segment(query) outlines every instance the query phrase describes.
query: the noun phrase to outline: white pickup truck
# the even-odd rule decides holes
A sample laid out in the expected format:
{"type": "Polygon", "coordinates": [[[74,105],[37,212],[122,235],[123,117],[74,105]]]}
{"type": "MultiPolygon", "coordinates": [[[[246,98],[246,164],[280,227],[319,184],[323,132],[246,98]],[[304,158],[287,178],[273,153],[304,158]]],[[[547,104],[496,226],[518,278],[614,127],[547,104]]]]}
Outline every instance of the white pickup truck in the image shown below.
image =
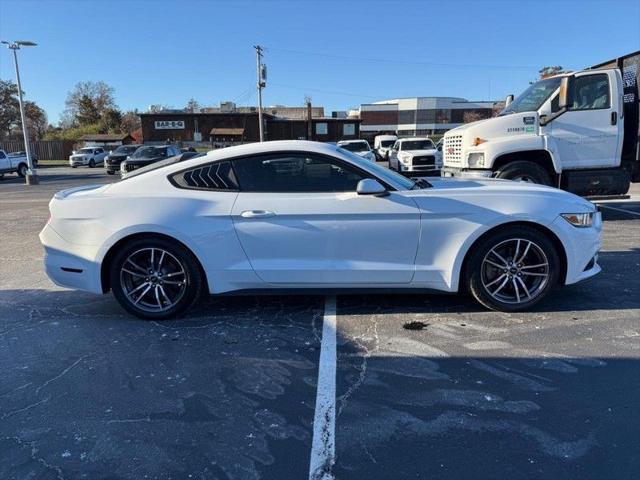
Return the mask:
{"type": "Polygon", "coordinates": [[[451,130],[445,134],[443,147],[444,161],[443,176],[494,177],[531,182],[555,186],[583,196],[616,195],[626,194],[632,181],[640,181],[640,144],[638,82],[640,74],[640,51],[585,70],[546,78],[531,85],[517,98],[507,97],[506,106],[499,116],[467,124],[451,130]]]}
{"type": "Polygon", "coordinates": [[[17,173],[21,177],[25,177],[28,170],[28,166],[27,157],[24,155],[7,153],[3,150],[0,150],[0,180],[4,178],[4,174],[11,173],[17,173]]]}

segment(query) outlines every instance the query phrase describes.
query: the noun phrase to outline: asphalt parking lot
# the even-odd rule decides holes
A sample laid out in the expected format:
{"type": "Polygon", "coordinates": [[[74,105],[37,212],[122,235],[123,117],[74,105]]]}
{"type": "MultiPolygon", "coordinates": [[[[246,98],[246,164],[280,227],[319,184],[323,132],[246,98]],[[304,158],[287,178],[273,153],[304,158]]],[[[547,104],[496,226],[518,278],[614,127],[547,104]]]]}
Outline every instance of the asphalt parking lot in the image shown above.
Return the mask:
{"type": "Polygon", "coordinates": [[[436,479],[441,478],[508,479],[636,479],[640,474],[640,414],[640,195],[640,184],[633,187],[631,200],[601,202],[604,218],[604,246],[600,256],[603,272],[595,278],[574,286],[559,288],[533,312],[512,314],[488,312],[464,296],[430,295],[264,296],[212,297],[186,318],[161,323],[140,321],[124,313],[110,295],[98,296],[57,288],[44,275],[38,234],[48,217],[47,202],[56,191],[80,184],[117,181],[100,169],[42,168],[42,185],[29,187],[10,175],[0,185],[0,479],[294,479],[309,478],[309,464],[319,453],[314,438],[319,397],[319,360],[329,326],[335,322],[335,431],[322,431],[325,448],[335,443],[335,465],[316,478],[357,479],[436,479]]]}

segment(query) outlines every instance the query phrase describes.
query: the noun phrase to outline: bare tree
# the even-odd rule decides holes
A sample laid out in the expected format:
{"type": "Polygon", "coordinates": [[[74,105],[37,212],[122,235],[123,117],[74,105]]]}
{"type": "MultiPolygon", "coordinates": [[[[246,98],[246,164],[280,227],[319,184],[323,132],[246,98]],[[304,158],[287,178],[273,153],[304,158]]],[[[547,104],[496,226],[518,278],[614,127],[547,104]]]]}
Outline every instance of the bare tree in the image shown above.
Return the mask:
{"type": "Polygon", "coordinates": [[[463,112],[463,123],[469,123],[484,119],[486,116],[481,113],[477,111],[471,110],[463,112]]]}
{"type": "Polygon", "coordinates": [[[192,98],[187,102],[187,104],[184,109],[185,111],[189,112],[194,113],[200,110],[200,108],[201,108],[199,103],[196,99],[192,98]]]}
{"type": "Polygon", "coordinates": [[[46,112],[34,102],[30,101],[25,101],[25,113],[27,121],[28,129],[30,135],[33,140],[41,140],[45,135],[48,129],[48,120],[46,112]]]}
{"type": "Polygon", "coordinates": [[[118,109],[113,96],[114,88],[101,81],[95,82],[87,81],[77,83],[73,89],[69,92],[65,102],[66,108],[62,119],[62,123],[83,124],[80,117],[82,113],[92,113],[87,117],[86,115],[82,120],[84,121],[97,116],[98,120],[107,109],[118,109]],[[95,116],[92,112],[95,111],[95,116]]]}
{"type": "Polygon", "coordinates": [[[562,66],[545,66],[539,70],[540,79],[544,79],[551,76],[562,74],[567,72],[568,71],[564,70],[562,66]]]}
{"type": "Polygon", "coordinates": [[[130,110],[125,113],[122,117],[120,128],[123,133],[128,133],[130,134],[137,130],[141,127],[141,123],[138,111],[136,110],[130,110]]]}

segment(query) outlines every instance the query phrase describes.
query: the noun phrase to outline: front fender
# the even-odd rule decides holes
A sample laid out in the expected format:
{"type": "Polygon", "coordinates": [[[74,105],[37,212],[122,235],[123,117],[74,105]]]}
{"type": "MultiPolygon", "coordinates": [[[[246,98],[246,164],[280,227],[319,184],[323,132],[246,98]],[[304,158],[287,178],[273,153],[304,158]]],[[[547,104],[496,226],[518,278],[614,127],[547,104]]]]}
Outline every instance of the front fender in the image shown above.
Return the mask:
{"type": "Polygon", "coordinates": [[[561,173],[562,168],[558,160],[554,154],[555,149],[552,145],[548,144],[554,140],[549,140],[547,136],[529,135],[523,135],[515,137],[504,137],[492,139],[481,145],[482,148],[477,148],[469,149],[469,153],[478,152],[485,152],[485,166],[492,169],[497,159],[504,155],[532,151],[544,150],[550,155],[555,173],[561,173]]]}

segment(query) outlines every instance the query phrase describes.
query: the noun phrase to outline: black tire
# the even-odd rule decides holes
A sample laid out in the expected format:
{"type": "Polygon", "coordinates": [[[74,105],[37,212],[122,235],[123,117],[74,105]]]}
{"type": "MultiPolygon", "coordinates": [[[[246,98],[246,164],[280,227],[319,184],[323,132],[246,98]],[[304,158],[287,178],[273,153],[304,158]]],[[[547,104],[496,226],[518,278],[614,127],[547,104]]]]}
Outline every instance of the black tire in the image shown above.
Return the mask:
{"type": "MultiPolygon", "coordinates": [[[[189,310],[202,296],[204,280],[198,261],[190,251],[177,242],[160,237],[151,236],[133,240],[122,247],[113,259],[110,266],[110,284],[115,298],[125,310],[141,319],[152,320],[162,320],[177,317],[189,310]],[[134,255],[134,259],[139,262],[135,256],[139,252],[144,252],[150,249],[155,249],[167,252],[170,260],[168,267],[175,268],[178,261],[185,275],[175,278],[184,278],[184,289],[181,296],[177,295],[175,304],[163,310],[151,310],[145,307],[145,301],[138,298],[136,303],[125,291],[127,281],[126,277],[135,278],[122,271],[125,264],[133,271],[140,272],[127,262],[130,256],[134,255]]],[[[128,288],[137,288],[144,283],[148,284],[149,277],[142,278],[138,273],[140,283],[132,285],[128,288]]],[[[147,268],[151,265],[147,263],[142,267],[147,268]]],[[[171,297],[171,293],[167,289],[167,294],[171,297]]],[[[161,292],[165,292],[160,285],[161,292]]],[[[143,286],[141,292],[147,288],[143,286]]],[[[148,298],[142,294],[141,298],[148,298]]],[[[154,282],[159,282],[157,277],[154,282]]],[[[164,288],[170,288],[165,284],[164,288]]],[[[182,287],[171,287],[178,289],[182,287]]]]}
{"type": "Polygon", "coordinates": [[[543,185],[554,186],[552,179],[548,172],[539,164],[529,161],[515,161],[506,164],[498,170],[496,177],[499,178],[513,180],[521,180],[543,185]]]}
{"type": "Polygon", "coordinates": [[[24,178],[26,175],[28,171],[28,167],[26,164],[22,163],[18,165],[17,169],[17,173],[19,176],[20,177],[24,178]]]}
{"type": "Polygon", "coordinates": [[[111,170],[107,170],[107,174],[112,175],[116,174],[115,173],[115,171],[111,170]]]}
{"type": "MultiPolygon", "coordinates": [[[[511,312],[527,310],[542,300],[557,283],[560,277],[561,264],[559,254],[554,244],[549,237],[534,228],[525,226],[507,226],[491,234],[472,247],[465,263],[464,284],[468,290],[477,301],[489,309],[506,312],[511,312]],[[526,265],[522,271],[516,264],[503,270],[494,267],[491,262],[498,261],[498,257],[493,257],[492,250],[497,249],[515,249],[516,239],[524,240],[518,253],[519,258],[526,248],[526,242],[531,242],[535,246],[530,246],[527,252],[527,260],[518,265],[526,265]],[[512,286],[517,283],[521,296],[526,297],[524,292],[531,293],[531,299],[526,298],[516,303],[498,297],[496,292],[490,292],[500,286],[506,281],[503,292],[504,298],[511,291],[516,295],[517,289],[512,286]],[[549,266],[535,269],[526,264],[531,259],[530,265],[537,265],[542,261],[536,259],[538,248],[543,254],[549,266]],[[528,285],[529,289],[522,287],[523,282],[535,282],[528,285]],[[494,277],[488,277],[488,272],[493,273],[494,277]],[[499,276],[504,278],[496,280],[499,276]],[[546,273],[546,277],[541,276],[546,273]],[[539,285],[534,284],[539,281],[539,285]]],[[[512,259],[505,255],[501,255],[507,262],[512,259]]]]}
{"type": "Polygon", "coordinates": [[[90,159],[88,164],[89,168],[93,168],[95,167],[95,163],[94,159],[90,159]]]}
{"type": "Polygon", "coordinates": [[[75,168],[73,169],[77,168],[77,165],[72,165],[71,168],[75,168]]]}

